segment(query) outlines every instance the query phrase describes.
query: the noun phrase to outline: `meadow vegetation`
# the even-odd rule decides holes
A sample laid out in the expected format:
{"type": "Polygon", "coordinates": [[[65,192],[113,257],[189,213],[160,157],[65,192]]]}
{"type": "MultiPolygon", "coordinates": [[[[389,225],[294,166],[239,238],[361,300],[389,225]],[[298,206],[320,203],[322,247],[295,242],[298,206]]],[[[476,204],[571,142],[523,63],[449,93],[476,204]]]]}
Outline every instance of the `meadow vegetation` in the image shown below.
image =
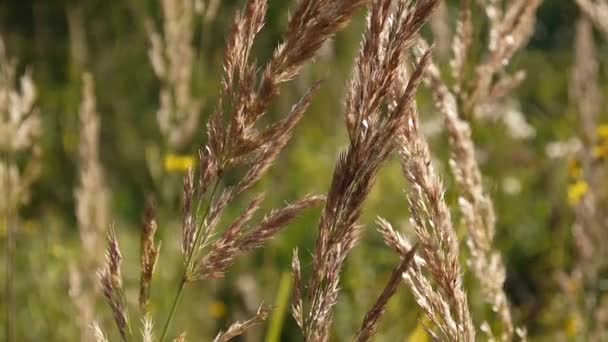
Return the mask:
{"type": "Polygon", "coordinates": [[[608,154],[608,0],[131,0],[122,2],[29,0],[0,3],[0,239],[2,243],[2,340],[8,341],[308,341],[608,341],[608,187],[606,169],[608,154]]]}

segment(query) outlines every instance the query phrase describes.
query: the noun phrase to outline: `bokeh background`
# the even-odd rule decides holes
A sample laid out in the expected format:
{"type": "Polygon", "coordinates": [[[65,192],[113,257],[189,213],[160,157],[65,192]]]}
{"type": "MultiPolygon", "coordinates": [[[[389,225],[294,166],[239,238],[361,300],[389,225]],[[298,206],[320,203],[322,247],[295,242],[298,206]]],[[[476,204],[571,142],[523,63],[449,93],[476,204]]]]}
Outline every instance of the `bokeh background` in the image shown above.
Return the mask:
{"type": "MultiPolygon", "coordinates": [[[[75,210],[74,190],[78,184],[79,106],[81,99],[81,72],[90,71],[94,78],[101,122],[100,155],[111,196],[111,220],[115,223],[124,255],[124,274],[128,300],[136,307],[139,276],[139,231],[145,204],[152,200],[157,207],[163,246],[152,290],[152,309],[159,326],[166,316],[177,284],[180,259],[179,248],[182,169],[165,165],[167,155],[194,155],[205,139],[203,123],[191,144],[177,151],[164,144],[156,119],[160,84],[149,63],[147,21],[159,27],[163,19],[158,0],[97,1],[39,0],[4,0],[0,2],[0,30],[9,54],[19,59],[18,70],[30,69],[39,92],[38,105],[42,121],[42,173],[30,190],[29,202],[20,208],[16,239],[14,286],[16,309],[11,318],[16,323],[17,341],[72,341],[80,338],[76,309],[70,296],[70,265],[82,255],[75,210]]],[[[580,14],[573,0],[545,0],[539,11],[534,35],[526,49],[517,54],[508,69],[527,69],[527,79],[500,112],[474,121],[474,135],[487,188],[494,199],[498,216],[497,244],[508,267],[506,289],[514,308],[515,319],[526,326],[532,341],[576,340],[578,323],[563,304],[563,292],[557,278],[571,267],[573,252],[571,230],[575,215],[568,203],[568,153],[558,153],[580,135],[579,117],[569,95],[576,19],[580,14]],[[515,116],[516,124],[502,119],[515,116]]],[[[206,281],[187,288],[173,327],[176,332],[186,330],[191,341],[208,340],[232,321],[249,317],[262,302],[277,306],[268,323],[244,336],[245,341],[290,341],[302,339],[287,307],[290,299],[290,260],[293,247],[300,247],[304,270],[310,269],[310,252],[313,247],[320,210],[309,210],[265,248],[239,260],[223,280],[206,281]]],[[[280,118],[314,80],[323,79],[322,89],[273,168],[257,188],[268,195],[263,207],[272,208],[310,193],[325,193],[338,155],[346,141],[341,102],[364,25],[363,12],[329,44],[299,78],[285,87],[268,118],[280,118]]],[[[386,164],[365,206],[361,222],[366,226],[363,240],[347,261],[333,332],[336,340],[351,340],[367,308],[372,304],[397,260],[375,231],[375,218],[381,215],[407,231],[407,203],[402,190],[405,183],[396,160],[386,164]]],[[[201,116],[206,119],[218,97],[224,39],[236,10],[245,2],[238,0],[218,0],[216,10],[195,16],[193,92],[202,103],[201,116]]],[[[380,329],[379,341],[427,341],[420,312],[405,287],[391,303],[380,329]]],[[[448,166],[447,138],[427,90],[421,90],[419,97],[421,117],[446,186],[447,196],[457,218],[456,196],[448,166]]],[[[254,46],[256,60],[266,61],[281,36],[294,1],[270,0],[266,26],[254,46]]],[[[423,34],[436,41],[439,60],[451,41],[440,32],[454,30],[456,1],[447,1],[447,11],[427,25],[423,34]]],[[[608,44],[598,32],[596,37],[603,94],[608,94],[608,44]]],[[[464,276],[477,322],[492,314],[475,293],[476,283],[465,271],[464,276]]],[[[109,309],[100,296],[95,315],[113,340],[117,337],[109,309]]],[[[247,202],[246,196],[238,207],[229,208],[228,216],[234,216],[247,202]]],[[[6,321],[6,297],[2,296],[0,317],[6,321]]],[[[6,226],[1,226],[0,237],[4,249],[6,226]]],[[[3,252],[2,277],[7,276],[3,252]]]]}

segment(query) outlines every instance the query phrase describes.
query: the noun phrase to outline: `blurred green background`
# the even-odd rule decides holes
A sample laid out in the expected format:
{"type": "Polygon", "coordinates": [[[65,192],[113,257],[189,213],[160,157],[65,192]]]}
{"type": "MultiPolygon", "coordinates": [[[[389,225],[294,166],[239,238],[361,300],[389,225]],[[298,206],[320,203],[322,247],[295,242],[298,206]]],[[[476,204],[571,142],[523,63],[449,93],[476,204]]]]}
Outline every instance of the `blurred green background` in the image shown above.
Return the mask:
{"type": "MultiPolygon", "coordinates": [[[[81,252],[75,213],[74,190],[78,183],[79,104],[81,99],[81,72],[91,71],[95,79],[101,123],[101,158],[111,193],[111,211],[123,249],[128,301],[136,305],[139,276],[139,230],[145,202],[152,199],[157,204],[163,248],[152,289],[152,309],[158,326],[164,321],[177,284],[179,257],[181,171],[165,172],[160,183],[150,171],[150,164],[171,153],[192,154],[204,143],[204,126],[185,150],[172,151],[163,145],[156,119],[159,85],[148,60],[148,37],[144,23],[150,18],[160,27],[162,15],[157,0],[98,1],[38,0],[5,0],[0,2],[0,27],[9,55],[19,58],[19,71],[30,67],[39,92],[38,104],[43,122],[42,146],[43,152],[42,174],[31,190],[31,200],[21,209],[17,235],[15,287],[17,341],[70,341],[79,339],[76,311],[69,295],[69,261],[78,259],[81,252]],[[72,51],[75,43],[84,44],[86,53],[72,51]]],[[[567,202],[567,159],[548,157],[547,146],[579,136],[579,119],[568,95],[575,23],[579,13],[573,0],[546,0],[539,10],[535,34],[527,47],[517,55],[508,69],[527,69],[528,78],[512,97],[512,108],[521,112],[535,133],[523,139],[511,136],[501,120],[474,121],[474,133],[488,190],[494,198],[498,215],[497,242],[508,268],[506,289],[514,307],[515,320],[527,326],[531,340],[575,339],[576,329],[567,309],[560,305],[561,291],[555,278],[572,264],[571,228],[574,215],[567,202]]],[[[281,303],[289,299],[288,278],[292,248],[299,247],[305,273],[309,268],[320,210],[309,210],[265,248],[239,260],[223,280],[205,281],[187,289],[173,326],[175,332],[188,331],[190,341],[208,340],[232,321],[249,317],[262,302],[278,306],[279,315],[272,316],[271,322],[245,336],[245,340],[293,341],[301,339],[296,324],[281,303]]],[[[323,79],[322,89],[273,168],[257,188],[267,192],[266,209],[311,193],[326,193],[338,153],[346,143],[341,101],[363,30],[364,12],[329,44],[299,78],[285,86],[268,119],[280,117],[314,80],[323,79]]],[[[342,283],[343,290],[335,314],[334,339],[351,340],[365,312],[379,293],[397,259],[376,234],[374,220],[380,215],[406,230],[408,217],[403,178],[395,160],[385,166],[363,212],[362,223],[366,225],[364,238],[348,260],[342,283]]],[[[216,15],[210,18],[197,17],[194,45],[197,53],[193,79],[194,94],[203,102],[202,115],[205,120],[218,97],[224,39],[235,12],[245,1],[220,0],[216,15]]],[[[404,286],[392,303],[381,325],[378,341],[425,340],[419,321],[420,313],[404,286]]],[[[439,118],[426,90],[420,91],[420,111],[447,188],[447,196],[457,218],[453,182],[447,168],[448,152],[446,135],[437,126],[439,118]]],[[[255,44],[255,59],[265,61],[281,36],[294,1],[270,0],[266,26],[255,44]]],[[[474,280],[464,273],[476,322],[480,322],[492,313],[481,301],[474,280]]],[[[598,33],[596,37],[604,95],[608,84],[608,44],[598,33]]],[[[113,340],[117,337],[109,309],[100,299],[96,315],[113,340]]],[[[456,1],[449,1],[448,25],[453,31],[456,1]]],[[[234,216],[248,201],[245,195],[238,207],[230,207],[228,216],[234,216]]],[[[6,320],[4,295],[0,317],[6,320]]],[[[423,35],[433,37],[429,24],[423,35]]]]}

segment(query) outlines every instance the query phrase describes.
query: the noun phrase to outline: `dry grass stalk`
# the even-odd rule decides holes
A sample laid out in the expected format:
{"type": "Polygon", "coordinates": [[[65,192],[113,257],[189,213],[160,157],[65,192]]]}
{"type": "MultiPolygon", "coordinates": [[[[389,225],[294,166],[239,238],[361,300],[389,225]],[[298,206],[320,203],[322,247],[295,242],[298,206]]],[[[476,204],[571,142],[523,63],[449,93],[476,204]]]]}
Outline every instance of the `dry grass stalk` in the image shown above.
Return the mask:
{"type": "Polygon", "coordinates": [[[13,276],[12,269],[15,240],[14,236],[18,219],[18,208],[29,200],[29,189],[32,183],[37,179],[40,172],[40,162],[41,150],[38,144],[41,134],[40,120],[38,111],[35,105],[37,97],[36,88],[28,71],[21,76],[17,86],[17,61],[8,57],[2,37],[0,35],[0,181],[3,191],[0,201],[0,214],[3,220],[2,224],[6,230],[5,248],[6,254],[5,294],[6,302],[4,306],[6,311],[5,330],[5,339],[10,342],[14,340],[13,320],[14,314],[13,276]],[[17,162],[19,154],[24,154],[25,166],[17,162]]]}
{"type": "MultiPolygon", "coordinates": [[[[251,0],[244,12],[237,14],[234,27],[228,39],[224,62],[225,74],[220,102],[209,123],[209,143],[201,152],[200,174],[197,183],[191,174],[186,178],[184,192],[185,203],[182,248],[187,260],[199,252],[200,246],[205,246],[213,233],[223,210],[235,197],[253,186],[266,172],[290,138],[295,127],[308,107],[319,86],[315,85],[292,109],[286,117],[260,133],[254,126],[267,109],[278,92],[280,84],[296,76],[303,64],[313,56],[315,51],[340,28],[347,22],[357,6],[354,1],[344,1],[336,7],[325,1],[302,1],[291,18],[285,40],[275,52],[265,68],[259,87],[256,87],[257,67],[249,62],[249,55],[255,36],[262,28],[267,5],[265,1],[251,0]],[[218,199],[214,197],[219,181],[226,170],[243,165],[249,169],[235,186],[225,189],[218,199]],[[205,194],[213,182],[208,211],[198,218],[198,209],[205,194]],[[230,120],[226,125],[223,121],[224,112],[229,110],[230,120]]],[[[320,197],[308,197],[295,205],[274,213],[274,222],[263,223],[246,244],[248,250],[257,245],[252,239],[264,240],[289,220],[279,219],[288,213],[292,217],[304,207],[319,204],[320,197]]],[[[240,233],[242,227],[257,208],[259,200],[255,200],[245,214],[227,230],[226,234],[240,233]]],[[[200,265],[209,265],[197,257],[197,262],[190,265],[187,279],[201,277],[200,265]]]]}
{"type": "Polygon", "coordinates": [[[398,289],[399,284],[401,284],[403,275],[407,270],[412,262],[416,252],[416,246],[410,250],[405,252],[403,257],[399,264],[394,269],[391,274],[390,278],[382,292],[372,308],[367,312],[363,320],[361,327],[356,335],[355,340],[359,342],[363,342],[370,341],[375,334],[376,334],[379,320],[384,314],[389,300],[394,296],[398,289]]]}
{"type": "Polygon", "coordinates": [[[189,279],[198,279],[219,278],[223,277],[225,270],[233,264],[236,258],[246,252],[262,246],[267,240],[275,235],[282,229],[288,225],[301,211],[307,208],[320,205],[324,202],[324,197],[320,196],[308,196],[303,199],[278,210],[274,210],[269,214],[259,223],[250,229],[246,230],[244,226],[261,202],[260,196],[254,200],[250,206],[212,245],[207,254],[196,267],[196,273],[188,276],[189,279]]]}
{"type": "Polygon", "coordinates": [[[482,0],[478,2],[486,14],[488,19],[489,33],[488,46],[483,50],[484,56],[480,61],[473,63],[469,62],[475,59],[472,53],[474,32],[471,0],[461,0],[461,6],[455,34],[452,41],[452,57],[450,61],[451,72],[454,80],[451,90],[463,102],[462,109],[464,114],[469,115],[479,111],[485,106],[491,105],[499,100],[522,82],[525,75],[521,70],[510,75],[505,70],[514,54],[527,43],[533,32],[535,21],[535,13],[543,0],[519,0],[508,2],[501,0],[482,0]],[[475,70],[473,79],[467,79],[467,71],[471,68],[475,70]]]}
{"type": "Polygon", "coordinates": [[[87,258],[91,258],[89,266],[96,268],[100,266],[103,261],[104,236],[106,228],[109,224],[109,192],[105,182],[105,174],[99,158],[100,119],[96,109],[96,100],[93,76],[87,73],[83,77],[82,100],[80,111],[81,133],[79,147],[80,185],[75,192],[77,207],[76,209],[83,249],[87,251],[87,258]]]}
{"type": "Polygon", "coordinates": [[[430,65],[428,75],[429,82],[437,105],[444,117],[452,149],[452,157],[450,165],[458,186],[461,196],[459,202],[463,223],[467,228],[469,233],[467,243],[471,254],[469,265],[475,276],[480,283],[484,298],[499,315],[503,326],[502,340],[512,340],[515,332],[506,295],[503,289],[506,273],[505,267],[500,255],[492,246],[495,233],[495,215],[492,200],[484,190],[482,177],[475,155],[475,149],[469,124],[459,117],[458,106],[455,98],[442,81],[438,68],[434,65],[430,65]]]}
{"type": "Polygon", "coordinates": [[[14,209],[28,199],[30,186],[39,175],[39,160],[41,153],[38,143],[41,133],[41,124],[38,109],[34,106],[37,99],[37,91],[32,79],[31,74],[27,71],[17,79],[17,61],[8,56],[1,36],[0,39],[0,152],[2,157],[0,161],[0,174],[2,181],[6,186],[3,196],[0,196],[0,208],[3,212],[14,209]],[[23,168],[16,164],[14,158],[17,153],[28,153],[27,163],[23,168]]]}
{"type": "Polygon", "coordinates": [[[583,13],[592,21],[594,25],[608,37],[608,1],[604,0],[576,0],[576,2],[583,13]]]}
{"type": "MultiPolygon", "coordinates": [[[[454,230],[450,213],[444,198],[443,184],[432,166],[428,144],[419,129],[419,119],[416,109],[413,105],[409,110],[411,115],[400,136],[401,148],[402,169],[410,186],[408,201],[414,226],[420,247],[420,255],[425,264],[415,265],[409,270],[405,278],[412,289],[417,301],[437,327],[446,340],[455,341],[475,341],[475,330],[470,316],[466,294],[462,286],[458,239],[454,230]],[[435,283],[433,287],[422,269],[427,270],[435,283]]],[[[427,62],[431,62],[428,53],[423,58],[427,62]]]]}
{"type": "Polygon", "coordinates": [[[505,267],[498,252],[492,246],[495,233],[495,215],[492,201],[484,188],[480,169],[475,156],[475,147],[471,137],[470,125],[461,117],[468,117],[482,106],[498,101],[523,81],[524,74],[520,71],[510,75],[504,71],[512,56],[527,43],[533,32],[536,11],[541,4],[541,0],[517,0],[507,4],[500,0],[489,0],[479,2],[485,11],[489,21],[489,42],[486,55],[480,63],[475,66],[475,78],[469,83],[465,78],[467,62],[471,57],[473,31],[470,0],[463,0],[453,46],[453,56],[450,64],[455,81],[451,90],[444,82],[437,66],[433,64],[429,67],[428,80],[437,106],[444,117],[452,149],[451,167],[461,193],[459,203],[463,217],[463,222],[469,232],[467,244],[471,252],[470,265],[473,272],[480,283],[485,300],[490,303],[501,319],[503,331],[500,338],[507,341],[512,340],[516,331],[513,324],[507,298],[503,288],[506,275],[505,267]]]}
{"type": "Polygon", "coordinates": [[[435,53],[440,56],[445,56],[449,55],[451,35],[451,31],[449,23],[449,15],[450,17],[449,6],[443,1],[438,4],[437,8],[429,20],[429,25],[435,40],[435,53]]]}
{"type": "Polygon", "coordinates": [[[99,157],[100,118],[96,110],[96,101],[93,77],[86,72],[83,76],[82,100],[80,108],[81,133],[79,147],[80,185],[75,191],[76,205],[76,210],[83,253],[78,266],[72,269],[70,292],[78,310],[78,317],[80,321],[83,341],[93,340],[89,327],[94,317],[95,309],[95,299],[99,289],[94,273],[90,272],[91,269],[99,269],[103,263],[104,237],[106,229],[109,223],[109,192],[105,183],[105,175],[99,157]]]}
{"type": "Polygon", "coordinates": [[[194,0],[160,0],[163,16],[163,33],[158,33],[149,24],[150,38],[149,59],[156,75],[162,83],[160,94],[160,107],[156,114],[160,130],[170,148],[175,149],[180,149],[187,145],[191,140],[198,127],[200,114],[201,104],[192,94],[192,82],[195,54],[192,44],[195,26],[196,13],[194,0]]]}
{"type": "Polygon", "coordinates": [[[241,335],[249,329],[255,326],[262,324],[268,317],[270,315],[271,309],[270,307],[260,306],[257,311],[254,317],[246,321],[240,322],[236,322],[230,325],[228,329],[224,332],[220,331],[213,341],[216,342],[226,342],[235,338],[241,335]]]}
{"type": "MultiPolygon", "coordinates": [[[[412,76],[406,88],[399,93],[398,104],[388,113],[383,113],[383,105],[388,104],[387,99],[392,84],[418,31],[437,5],[437,1],[379,1],[372,2],[368,22],[368,26],[352,78],[348,87],[345,108],[346,121],[350,142],[347,150],[343,152],[335,168],[327,202],[319,224],[317,241],[313,261],[313,271],[305,298],[308,303],[305,311],[301,290],[297,290],[293,308],[295,317],[307,341],[326,341],[329,337],[333,308],[338,298],[340,273],[346,257],[358,240],[359,230],[357,223],[363,203],[373,184],[378,170],[394,148],[394,137],[405,119],[403,108],[408,107],[413,98],[422,74],[419,70],[412,76]]],[[[301,283],[298,258],[295,254],[293,264],[296,283],[301,283]]]]}
{"type": "Polygon", "coordinates": [[[155,244],[154,239],[158,226],[154,211],[150,206],[146,211],[144,218],[142,234],[141,235],[141,275],[140,284],[139,303],[141,314],[145,317],[145,322],[149,322],[148,314],[151,280],[156,267],[160,251],[161,243],[155,244]]]}
{"type": "Polygon", "coordinates": [[[243,12],[237,13],[232,31],[228,37],[224,60],[224,74],[219,101],[208,123],[208,143],[200,152],[200,168],[196,180],[193,173],[189,172],[184,181],[184,205],[182,250],[184,257],[185,271],[171,312],[164,328],[161,340],[165,337],[184,285],[189,282],[206,278],[221,277],[237,256],[260,246],[277,233],[307,207],[319,205],[323,199],[317,196],[310,196],[271,213],[257,225],[250,229],[245,227],[259,207],[262,197],[256,198],[237,220],[230,225],[219,238],[212,241],[225,208],[238,196],[256,184],[268,170],[291,137],[294,130],[319,88],[319,83],[315,84],[290,111],[285,117],[261,131],[255,126],[279,93],[280,85],[296,77],[305,63],[310,60],[321,46],[349,21],[356,9],[364,4],[365,0],[345,0],[338,2],[326,0],[302,0],[290,18],[284,40],[276,49],[259,76],[260,68],[250,60],[251,49],[256,36],[264,25],[267,6],[266,0],[249,0],[243,12]],[[224,173],[237,167],[242,167],[247,171],[234,186],[226,187],[217,196],[224,173]]]}
{"type": "Polygon", "coordinates": [[[103,293],[110,307],[122,339],[126,342],[131,333],[131,329],[129,323],[126,300],[123,287],[121,269],[122,257],[115,231],[113,225],[108,229],[107,240],[108,245],[106,255],[106,265],[98,274],[103,293]]]}

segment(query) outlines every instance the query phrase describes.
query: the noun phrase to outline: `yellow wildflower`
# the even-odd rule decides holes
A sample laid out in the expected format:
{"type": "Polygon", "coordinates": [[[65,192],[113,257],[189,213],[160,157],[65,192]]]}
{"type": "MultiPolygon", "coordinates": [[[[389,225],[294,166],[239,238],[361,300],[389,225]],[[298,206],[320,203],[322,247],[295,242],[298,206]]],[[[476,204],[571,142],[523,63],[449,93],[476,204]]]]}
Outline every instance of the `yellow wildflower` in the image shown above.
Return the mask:
{"type": "Polygon", "coordinates": [[[606,139],[608,138],[608,124],[601,124],[603,125],[599,125],[597,129],[597,133],[598,137],[606,139]]]}
{"type": "Polygon", "coordinates": [[[578,180],[570,185],[567,190],[568,202],[573,206],[578,205],[588,191],[589,187],[586,182],[582,180],[578,180]]]}
{"type": "Polygon", "coordinates": [[[193,168],[195,160],[192,156],[184,155],[179,155],[171,153],[165,156],[164,162],[164,166],[166,171],[173,172],[187,171],[188,169],[193,168]]]}
{"type": "Polygon", "coordinates": [[[572,337],[579,336],[581,329],[582,324],[580,316],[577,314],[573,314],[566,320],[565,325],[565,330],[566,334],[568,337],[572,337]]]}
{"type": "Polygon", "coordinates": [[[210,315],[211,316],[216,319],[219,319],[225,316],[226,312],[226,307],[224,303],[220,301],[215,300],[211,302],[209,306],[208,311],[210,315]]]}

